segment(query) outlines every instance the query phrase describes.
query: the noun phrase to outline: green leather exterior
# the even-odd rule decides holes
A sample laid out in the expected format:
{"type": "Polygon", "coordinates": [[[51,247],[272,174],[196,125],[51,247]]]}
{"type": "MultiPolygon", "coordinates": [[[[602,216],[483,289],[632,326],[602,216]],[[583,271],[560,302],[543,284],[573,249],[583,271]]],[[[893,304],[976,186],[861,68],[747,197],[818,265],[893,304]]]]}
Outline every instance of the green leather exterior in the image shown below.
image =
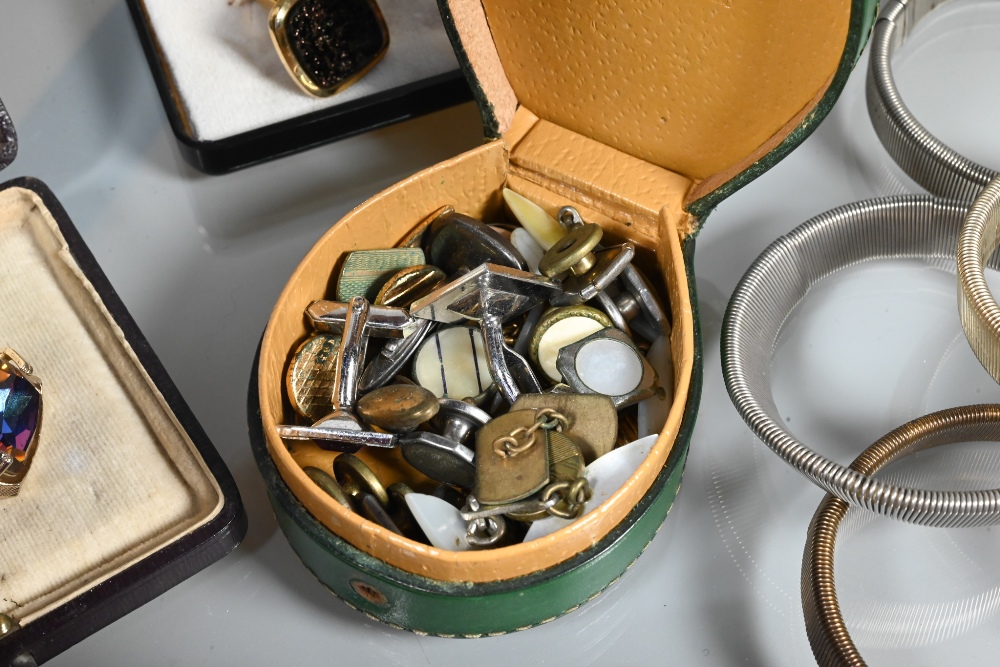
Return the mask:
{"type": "MultiPolygon", "coordinates": [[[[547,622],[578,607],[616,581],[646,547],[665,518],[678,492],[701,396],[703,377],[702,339],[694,272],[694,234],[683,241],[683,253],[694,319],[695,357],[689,396],[674,449],[650,490],[622,523],[596,545],[570,559],[545,570],[511,580],[483,583],[444,582],[408,573],[360,551],[322,526],[294,497],[278,473],[264,443],[258,401],[255,360],[249,395],[249,424],[253,453],[263,476],[278,523],[301,560],[323,584],[349,604],[379,621],[417,632],[450,637],[473,637],[511,632],[547,622]]],[[[718,203],[777,163],[810,134],[832,108],[864,48],[877,14],[877,0],[853,0],[849,34],[844,53],[831,85],[817,107],[788,137],[766,156],[711,193],[689,205],[688,209],[702,224],[718,203]]],[[[481,109],[487,136],[498,136],[498,122],[463,52],[445,0],[439,0],[445,25],[481,109]]]]}
{"type": "MultiPolygon", "coordinates": [[[[416,632],[453,637],[473,637],[511,632],[547,622],[578,607],[613,583],[635,560],[652,539],[665,518],[679,490],[701,394],[702,382],[702,340],[695,310],[695,358],[691,389],[675,447],[650,490],[620,525],[593,547],[562,563],[524,577],[488,583],[445,582],[411,574],[364,553],[325,528],[296,499],[278,473],[264,443],[258,399],[255,359],[248,400],[249,427],[253,454],[264,479],[279,526],[305,565],[321,582],[350,605],[380,621],[416,632]],[[385,604],[377,604],[362,596],[351,582],[359,582],[384,597],[385,604]]],[[[686,240],[683,247],[692,304],[697,304],[693,271],[694,239],[686,240]]]]}

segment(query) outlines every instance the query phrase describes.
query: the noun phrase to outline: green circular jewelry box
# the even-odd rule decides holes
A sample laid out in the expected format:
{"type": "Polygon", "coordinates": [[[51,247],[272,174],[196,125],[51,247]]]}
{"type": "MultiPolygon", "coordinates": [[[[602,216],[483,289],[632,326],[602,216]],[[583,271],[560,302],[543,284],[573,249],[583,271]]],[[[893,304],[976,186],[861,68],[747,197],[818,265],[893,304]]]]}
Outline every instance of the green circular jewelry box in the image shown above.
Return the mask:
{"type": "MultiPolygon", "coordinates": [[[[331,228],[302,261],[275,306],[254,365],[249,398],[250,439],[281,529],[306,566],[333,592],[371,617],[398,627],[441,636],[480,636],[516,631],[551,620],[596,596],[627,569],[657,532],[678,493],[701,393],[702,363],[693,262],[696,233],[715,205],[774,165],[807,137],[832,107],[860,54],[876,17],[874,0],[835,0],[825,3],[776,0],[599,3],[591,0],[440,0],[443,19],[483,114],[487,144],[421,172],[368,200],[331,228]],[[274,426],[292,417],[282,390],[286,358],[307,332],[301,313],[311,300],[329,298],[330,274],[347,251],[395,245],[442,205],[488,221],[502,216],[501,187],[509,187],[551,211],[573,203],[587,220],[601,224],[608,239],[630,240],[637,245],[637,260],[669,300],[676,400],[660,438],[634,476],[597,511],[544,538],[491,551],[446,552],[396,536],[337,505],[301,472],[305,464],[328,468],[334,455],[309,444],[288,447],[275,435],[274,426]]],[[[371,460],[386,484],[404,476],[398,460],[371,460]]]]}

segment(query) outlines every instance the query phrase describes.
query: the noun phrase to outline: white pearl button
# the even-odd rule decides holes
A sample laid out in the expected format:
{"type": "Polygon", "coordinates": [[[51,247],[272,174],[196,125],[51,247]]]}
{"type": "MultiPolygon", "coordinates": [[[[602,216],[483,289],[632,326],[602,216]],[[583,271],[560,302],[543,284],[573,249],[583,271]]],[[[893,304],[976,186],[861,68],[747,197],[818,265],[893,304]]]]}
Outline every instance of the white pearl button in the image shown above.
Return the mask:
{"type": "Polygon", "coordinates": [[[594,392],[612,396],[620,396],[633,391],[639,386],[643,376],[643,363],[634,350],[627,345],[614,339],[599,339],[591,342],[580,349],[576,358],[576,371],[581,381],[594,392]]]}

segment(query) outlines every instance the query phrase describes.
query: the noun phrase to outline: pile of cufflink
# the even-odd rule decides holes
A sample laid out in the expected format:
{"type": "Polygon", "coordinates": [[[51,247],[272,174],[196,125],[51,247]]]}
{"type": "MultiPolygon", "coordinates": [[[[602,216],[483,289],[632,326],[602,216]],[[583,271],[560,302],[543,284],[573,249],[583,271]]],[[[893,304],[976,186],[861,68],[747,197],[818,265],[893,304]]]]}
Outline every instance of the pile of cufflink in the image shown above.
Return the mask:
{"type": "Polygon", "coordinates": [[[503,197],[517,224],[486,224],[446,206],[433,214],[397,247],[347,253],[336,281],[336,301],[313,301],[304,313],[314,332],[291,354],[286,381],[289,402],[306,425],[278,425],[278,435],[287,440],[311,440],[324,449],[339,452],[329,472],[308,465],[304,470],[316,485],[344,506],[394,532],[441,549],[458,550],[501,546],[542,537],[588,512],[616,491],[642,462],[664,424],[673,400],[668,314],[645,275],[633,264],[635,245],[602,246],[602,227],[584,221],[574,207],[562,207],[556,219],[532,201],[504,188],[503,197]],[[362,448],[398,448],[407,463],[437,486],[421,494],[401,481],[386,487],[355,453],[362,448]],[[367,355],[370,338],[385,340],[379,352],[367,355]]]}

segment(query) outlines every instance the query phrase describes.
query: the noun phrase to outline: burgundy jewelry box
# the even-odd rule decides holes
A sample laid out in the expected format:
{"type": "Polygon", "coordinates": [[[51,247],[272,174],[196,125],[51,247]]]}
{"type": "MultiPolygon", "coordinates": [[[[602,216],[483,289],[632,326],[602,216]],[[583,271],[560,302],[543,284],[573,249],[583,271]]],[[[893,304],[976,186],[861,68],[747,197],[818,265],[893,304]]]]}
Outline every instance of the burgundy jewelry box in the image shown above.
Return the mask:
{"type": "MultiPolygon", "coordinates": [[[[6,311],[0,327],[0,347],[10,346],[31,365],[42,384],[42,422],[31,465],[16,496],[0,499],[0,611],[16,623],[0,639],[0,664],[23,667],[44,662],[231,552],[246,534],[247,521],[237,487],[222,459],[193,415],[52,192],[37,179],[19,178],[0,185],[0,300],[6,311]]],[[[0,155],[12,156],[13,133],[0,135],[0,155]]]]}

